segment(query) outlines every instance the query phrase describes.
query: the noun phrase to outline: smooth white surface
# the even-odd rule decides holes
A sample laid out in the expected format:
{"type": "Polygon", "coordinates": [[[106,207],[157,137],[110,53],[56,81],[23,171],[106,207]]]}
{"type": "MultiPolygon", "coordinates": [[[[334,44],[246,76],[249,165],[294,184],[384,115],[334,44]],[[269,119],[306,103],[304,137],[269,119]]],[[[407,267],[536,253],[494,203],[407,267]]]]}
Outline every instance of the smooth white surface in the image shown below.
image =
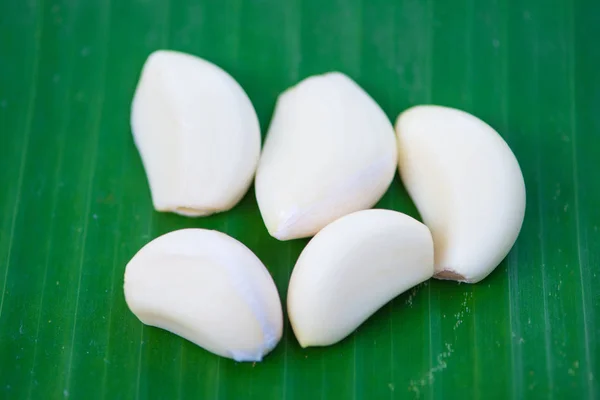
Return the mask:
{"type": "Polygon", "coordinates": [[[358,210],[370,208],[380,199],[389,186],[395,173],[397,159],[396,144],[393,127],[385,114],[370,96],[348,77],[340,73],[330,73],[308,78],[283,93],[278,99],[256,175],[256,196],[263,220],[270,234],[280,240],[284,240],[312,236],[329,223],[342,216],[358,210]]]}
{"type": "Polygon", "coordinates": [[[324,228],[310,241],[301,254],[293,270],[288,291],[287,310],[295,335],[302,347],[331,345],[346,337],[382,306],[404,291],[433,276],[433,242],[428,228],[417,220],[396,211],[375,209],[359,211],[343,217],[324,228]]]}
{"type": "Polygon", "coordinates": [[[260,154],[260,129],[255,111],[247,95],[238,83],[226,72],[212,63],[191,55],[170,51],[160,50],[151,54],[145,64],[137,87],[132,106],[131,122],[134,139],[141,156],[148,177],[155,209],[159,211],[168,211],[189,216],[202,216],[231,209],[246,193],[254,175],[260,154]]]}
{"type": "Polygon", "coordinates": [[[402,180],[426,224],[431,230],[435,246],[435,277],[475,283],[489,275],[504,258],[512,247],[520,231],[525,211],[525,189],[523,177],[517,160],[508,145],[494,129],[476,117],[460,110],[437,106],[417,106],[404,111],[397,119],[396,130],[398,138],[399,168],[402,180]]]}
{"type": "Polygon", "coordinates": [[[126,267],[124,288],[126,301],[132,312],[145,324],[165,329],[185,338],[213,353],[239,361],[258,361],[275,347],[281,338],[283,322],[281,303],[274,282],[262,262],[242,243],[220,232],[201,229],[184,229],[166,234],[150,242],[137,253],[126,267]]]}

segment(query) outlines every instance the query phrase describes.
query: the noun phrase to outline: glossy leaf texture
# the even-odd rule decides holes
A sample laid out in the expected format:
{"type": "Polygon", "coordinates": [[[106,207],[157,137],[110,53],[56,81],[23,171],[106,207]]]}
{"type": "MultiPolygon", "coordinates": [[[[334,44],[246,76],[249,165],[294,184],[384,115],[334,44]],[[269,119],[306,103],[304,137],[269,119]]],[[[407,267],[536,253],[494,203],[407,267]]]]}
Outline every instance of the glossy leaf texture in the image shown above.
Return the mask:
{"type": "MultiPolygon", "coordinates": [[[[597,176],[600,151],[600,3],[591,1],[547,0],[420,1],[414,0],[254,0],[0,0],[0,398],[130,399],[135,398],[289,399],[462,398],[565,398],[594,399],[600,397],[600,183],[597,176]],[[332,347],[301,349],[286,322],[282,343],[261,363],[247,364],[219,358],[174,335],[142,325],[126,307],[122,290],[124,266],[143,244],[168,231],[188,227],[217,228],[244,242],[267,265],[285,302],[290,272],[307,240],[280,242],[270,237],[261,220],[252,189],[233,211],[197,220],[153,211],[146,177],[130,133],[130,103],[144,61],[151,51],[162,48],[186,51],[210,60],[231,73],[247,91],[258,113],[264,137],[278,93],[309,75],[337,70],[349,75],[379,103],[392,121],[403,110],[415,104],[432,103],[465,109],[492,125],[514,150],[524,174],[528,201],[524,225],[516,246],[492,275],[476,286],[431,280],[391,301],[346,340],[332,347]]],[[[419,216],[397,177],[378,206],[419,216]]]]}

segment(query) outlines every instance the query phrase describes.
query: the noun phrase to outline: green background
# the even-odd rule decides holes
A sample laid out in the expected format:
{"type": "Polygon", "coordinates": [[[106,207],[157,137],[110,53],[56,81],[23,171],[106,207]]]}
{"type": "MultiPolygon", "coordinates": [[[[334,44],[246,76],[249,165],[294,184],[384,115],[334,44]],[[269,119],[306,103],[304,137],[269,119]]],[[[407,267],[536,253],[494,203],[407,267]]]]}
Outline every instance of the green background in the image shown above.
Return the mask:
{"type": "MultiPolygon", "coordinates": [[[[173,0],[1,0],[0,15],[0,398],[130,399],[135,398],[261,399],[498,398],[600,398],[600,175],[600,3],[596,1],[534,0],[385,1],[173,0]],[[527,212],[521,235],[509,256],[487,280],[473,286],[432,280],[392,300],[342,343],[326,348],[301,350],[287,324],[281,344],[261,364],[237,363],[213,355],[165,331],[144,326],[127,310],[121,286],[125,264],[142,245],[162,233],[185,227],[217,228],[241,240],[261,258],[272,274],[284,301],[291,269],[306,241],[279,242],[267,235],[252,190],[232,212],[195,220],[153,211],[144,172],[129,131],[130,102],[142,65],[149,53],[161,47],[187,51],[215,62],[233,75],[250,94],[265,132],[278,93],[309,75],[334,70],[345,72],[363,86],[381,105],[391,119],[412,104],[433,103],[462,108],[484,119],[502,134],[520,161],[527,187],[527,212]]],[[[398,179],[378,205],[417,215],[398,179]]]]}

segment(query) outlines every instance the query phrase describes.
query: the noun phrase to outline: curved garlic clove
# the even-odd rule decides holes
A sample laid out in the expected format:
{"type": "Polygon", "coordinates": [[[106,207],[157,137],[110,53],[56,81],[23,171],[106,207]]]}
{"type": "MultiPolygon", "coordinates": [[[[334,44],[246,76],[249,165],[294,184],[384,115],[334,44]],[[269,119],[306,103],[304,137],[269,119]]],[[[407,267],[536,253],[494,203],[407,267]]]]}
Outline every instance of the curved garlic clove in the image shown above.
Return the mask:
{"type": "Polygon", "coordinates": [[[426,226],[405,214],[389,210],[376,209],[356,212],[338,219],[323,229],[310,241],[301,254],[293,270],[288,291],[287,310],[294,332],[301,346],[326,346],[342,340],[387,302],[408,289],[430,278],[433,273],[433,244],[430,232],[426,226]]]}
{"type": "Polygon", "coordinates": [[[137,253],[126,267],[124,288],[126,301],[132,312],[145,324],[165,329],[185,338],[213,353],[239,361],[258,361],[275,347],[281,338],[283,320],[280,300],[274,283],[266,268],[256,256],[240,242],[220,232],[201,229],[184,229],[166,234],[150,242],[137,253]]]}
{"type": "Polygon", "coordinates": [[[131,122],[134,139],[141,156],[148,177],[155,209],[159,211],[168,211],[188,216],[202,216],[231,209],[246,193],[253,178],[260,154],[260,129],[255,111],[248,97],[242,88],[232,77],[219,67],[198,57],[178,52],[161,50],[151,54],[145,64],[137,87],[132,106],[131,122]]]}
{"type": "Polygon", "coordinates": [[[426,224],[432,232],[435,248],[435,278],[475,283],[481,280],[491,273],[507,254],[518,236],[524,217],[526,198],[523,176],[516,158],[507,144],[493,128],[474,116],[460,110],[438,106],[417,106],[404,111],[397,119],[396,130],[398,138],[399,168],[402,180],[426,224]]]}
{"type": "Polygon", "coordinates": [[[286,91],[279,97],[257,171],[256,182],[256,196],[263,220],[271,236],[283,240],[312,236],[329,223],[346,214],[371,207],[381,198],[389,186],[395,173],[397,158],[395,137],[393,127],[382,110],[368,94],[349,78],[341,73],[330,73],[308,78],[286,91]]]}

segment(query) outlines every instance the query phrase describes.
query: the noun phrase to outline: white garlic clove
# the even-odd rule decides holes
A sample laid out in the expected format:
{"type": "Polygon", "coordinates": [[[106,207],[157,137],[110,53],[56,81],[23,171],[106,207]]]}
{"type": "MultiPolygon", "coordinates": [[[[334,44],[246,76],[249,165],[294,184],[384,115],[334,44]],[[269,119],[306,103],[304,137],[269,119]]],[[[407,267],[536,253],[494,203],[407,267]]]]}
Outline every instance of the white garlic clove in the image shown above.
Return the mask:
{"type": "Polygon", "coordinates": [[[401,113],[396,122],[396,130],[398,138],[399,170],[403,182],[426,224],[432,232],[435,248],[435,278],[473,283],[478,282],[490,274],[509,252],[519,233],[524,217],[526,198],[524,180],[518,162],[508,145],[494,129],[476,117],[460,110],[438,106],[416,106],[401,113]]]}
{"type": "Polygon", "coordinates": [[[159,211],[168,211],[188,216],[202,216],[231,209],[246,193],[251,183],[260,156],[260,127],[255,111],[248,97],[240,85],[227,73],[216,65],[197,57],[179,52],[161,50],[151,54],[145,64],[137,87],[132,106],[131,123],[134,139],[141,156],[149,182],[155,209],[159,211]]]}
{"type": "Polygon", "coordinates": [[[165,329],[187,339],[213,353],[239,361],[259,361],[274,348],[281,338],[283,322],[281,303],[274,282],[262,262],[242,243],[220,232],[201,229],[183,229],[166,234],[150,242],[135,255],[126,267],[124,288],[126,301],[131,311],[145,324],[165,329]]]}
{"type": "Polygon", "coordinates": [[[381,307],[399,294],[431,277],[433,273],[433,244],[430,232],[426,226],[405,214],[389,210],[376,209],[359,211],[340,218],[323,229],[310,241],[301,254],[293,270],[289,286],[287,304],[288,314],[296,337],[302,347],[315,346],[324,346],[336,343],[346,337],[381,307]]]}
{"type": "Polygon", "coordinates": [[[341,72],[309,77],[283,93],[278,99],[257,171],[256,182],[256,196],[263,220],[270,234],[280,240],[286,240],[312,236],[329,223],[346,214],[371,207],[383,196],[394,176],[397,162],[396,145],[393,127],[383,111],[367,93],[341,72]]]}

